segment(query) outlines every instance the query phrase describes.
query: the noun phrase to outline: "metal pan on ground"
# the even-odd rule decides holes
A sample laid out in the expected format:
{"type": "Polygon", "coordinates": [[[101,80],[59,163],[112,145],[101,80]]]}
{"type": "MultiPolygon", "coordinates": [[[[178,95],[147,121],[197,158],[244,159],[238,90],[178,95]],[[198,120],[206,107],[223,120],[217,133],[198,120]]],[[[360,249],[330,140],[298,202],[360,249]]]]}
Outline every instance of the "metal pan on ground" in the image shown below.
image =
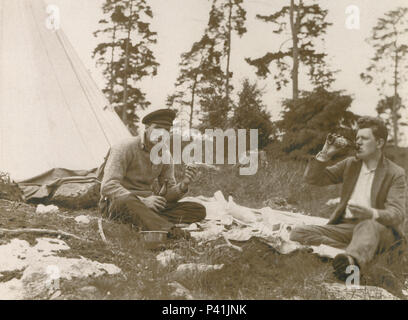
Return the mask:
{"type": "Polygon", "coordinates": [[[167,240],[167,236],[168,232],[166,231],[143,231],[139,233],[141,234],[141,236],[146,248],[149,249],[155,249],[166,242],[167,240]]]}

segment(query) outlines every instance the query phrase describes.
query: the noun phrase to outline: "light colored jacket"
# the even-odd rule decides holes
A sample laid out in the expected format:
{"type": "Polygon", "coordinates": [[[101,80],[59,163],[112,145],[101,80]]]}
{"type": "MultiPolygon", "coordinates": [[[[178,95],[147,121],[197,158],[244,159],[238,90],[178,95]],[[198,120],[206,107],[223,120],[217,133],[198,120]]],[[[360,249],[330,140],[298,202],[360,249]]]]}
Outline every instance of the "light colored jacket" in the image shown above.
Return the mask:
{"type": "Polygon", "coordinates": [[[161,187],[166,179],[168,183],[166,198],[168,202],[175,202],[182,198],[185,193],[180,190],[180,184],[177,184],[174,174],[174,166],[172,160],[170,164],[153,164],[150,159],[150,153],[146,148],[143,141],[140,137],[132,137],[124,140],[120,143],[112,146],[107,155],[105,161],[99,169],[97,175],[101,182],[101,198],[107,197],[112,199],[127,195],[132,193],[141,197],[147,197],[153,195],[152,185],[155,179],[157,179],[161,187]]]}

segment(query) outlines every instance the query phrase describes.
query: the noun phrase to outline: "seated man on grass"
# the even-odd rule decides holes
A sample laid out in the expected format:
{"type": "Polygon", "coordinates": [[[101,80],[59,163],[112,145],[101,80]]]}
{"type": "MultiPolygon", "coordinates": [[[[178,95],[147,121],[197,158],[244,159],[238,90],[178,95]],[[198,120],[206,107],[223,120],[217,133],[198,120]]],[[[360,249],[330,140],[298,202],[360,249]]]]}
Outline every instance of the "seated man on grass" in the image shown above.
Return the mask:
{"type": "Polygon", "coordinates": [[[187,167],[183,181],[177,185],[174,174],[174,164],[152,164],[150,150],[159,141],[155,141],[154,129],[163,129],[169,131],[175,118],[175,112],[168,109],[162,109],[149,114],[141,121],[147,126],[142,136],[129,138],[119,144],[112,146],[104,163],[99,171],[99,177],[103,176],[101,186],[101,197],[100,206],[103,213],[109,217],[133,224],[144,231],[168,231],[169,238],[189,237],[188,233],[176,228],[174,224],[199,222],[206,217],[205,207],[197,203],[187,202],[178,202],[188,190],[190,184],[196,175],[196,169],[187,167]],[[154,179],[158,179],[161,190],[165,190],[165,195],[160,195],[152,191],[154,179]],[[168,185],[163,188],[164,183],[168,185]]]}
{"type": "Polygon", "coordinates": [[[406,211],[406,183],[404,169],[384,157],[383,150],[387,140],[388,133],[385,125],[381,119],[370,117],[364,117],[358,120],[358,129],[356,137],[356,156],[345,159],[332,166],[328,166],[328,161],[340,150],[336,145],[326,142],[321,152],[313,159],[309,163],[305,173],[305,180],[311,184],[321,186],[343,183],[340,202],[335,210],[326,226],[308,226],[295,228],[291,234],[291,240],[310,245],[317,245],[324,244],[339,248],[346,248],[345,253],[337,255],[332,262],[337,278],[344,280],[347,276],[346,271],[347,265],[356,265],[363,269],[377,254],[388,250],[403,242],[404,236],[402,228],[406,211]]]}

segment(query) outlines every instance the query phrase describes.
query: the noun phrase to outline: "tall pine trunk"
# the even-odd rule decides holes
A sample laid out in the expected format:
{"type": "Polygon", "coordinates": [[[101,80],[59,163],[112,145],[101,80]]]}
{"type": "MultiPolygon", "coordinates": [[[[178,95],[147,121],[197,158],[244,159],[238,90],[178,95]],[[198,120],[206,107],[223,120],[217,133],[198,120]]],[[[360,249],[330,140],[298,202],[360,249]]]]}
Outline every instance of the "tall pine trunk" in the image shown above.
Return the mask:
{"type": "Polygon", "coordinates": [[[110,76],[109,87],[110,85],[109,93],[109,101],[112,106],[113,101],[114,91],[114,83],[113,66],[115,49],[116,35],[116,26],[115,24],[113,28],[112,43],[111,55],[110,68],[110,76]]]}
{"type": "Polygon", "coordinates": [[[298,40],[298,36],[300,24],[300,17],[299,8],[302,2],[301,0],[298,7],[297,5],[297,13],[295,17],[295,5],[294,0],[291,0],[290,7],[290,22],[292,35],[293,49],[292,56],[293,60],[292,79],[292,100],[297,101],[299,93],[298,83],[299,65],[299,57],[298,40]]]}
{"type": "Polygon", "coordinates": [[[399,64],[398,49],[396,43],[395,44],[396,52],[395,52],[394,73],[394,94],[392,110],[392,121],[393,125],[394,143],[395,147],[398,147],[398,139],[399,135],[398,124],[398,62],[399,64]]]}
{"type": "Polygon", "coordinates": [[[198,79],[198,74],[196,73],[194,80],[193,86],[192,89],[192,94],[190,106],[190,112],[189,127],[191,130],[192,126],[193,120],[194,104],[195,100],[195,95],[198,79]]]}
{"type": "Polygon", "coordinates": [[[226,109],[228,112],[229,108],[229,98],[230,92],[229,94],[230,72],[230,66],[231,48],[232,28],[232,0],[229,0],[229,9],[228,26],[228,30],[227,51],[227,58],[226,79],[226,109]]]}
{"type": "Polygon", "coordinates": [[[132,17],[133,5],[133,1],[130,1],[130,9],[128,27],[128,31],[126,43],[125,56],[124,77],[124,87],[123,104],[122,115],[121,117],[123,122],[127,125],[127,111],[128,79],[128,72],[129,58],[129,54],[130,38],[132,26],[132,17]]]}

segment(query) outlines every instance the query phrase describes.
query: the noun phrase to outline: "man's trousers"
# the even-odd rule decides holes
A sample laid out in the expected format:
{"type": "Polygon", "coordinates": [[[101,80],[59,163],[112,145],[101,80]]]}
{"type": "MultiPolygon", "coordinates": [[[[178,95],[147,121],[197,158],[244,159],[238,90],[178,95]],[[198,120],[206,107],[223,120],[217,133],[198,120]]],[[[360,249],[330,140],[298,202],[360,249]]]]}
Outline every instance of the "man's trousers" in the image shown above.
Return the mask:
{"type": "Polygon", "coordinates": [[[166,208],[163,210],[157,213],[147,207],[144,203],[140,201],[136,195],[131,194],[107,201],[104,209],[101,205],[101,211],[110,218],[113,219],[119,220],[125,223],[130,223],[144,231],[168,231],[176,224],[189,224],[203,220],[206,215],[206,208],[200,204],[192,202],[183,202],[167,203],[166,208]]]}
{"type": "Polygon", "coordinates": [[[355,220],[351,220],[336,225],[312,226],[304,226],[295,228],[291,233],[290,239],[307,245],[319,245],[323,244],[342,249],[345,248],[346,253],[356,259],[360,267],[364,267],[373,259],[376,254],[382,253],[400,242],[400,240],[394,233],[391,228],[386,227],[374,220],[365,220],[361,221],[355,220]]]}

